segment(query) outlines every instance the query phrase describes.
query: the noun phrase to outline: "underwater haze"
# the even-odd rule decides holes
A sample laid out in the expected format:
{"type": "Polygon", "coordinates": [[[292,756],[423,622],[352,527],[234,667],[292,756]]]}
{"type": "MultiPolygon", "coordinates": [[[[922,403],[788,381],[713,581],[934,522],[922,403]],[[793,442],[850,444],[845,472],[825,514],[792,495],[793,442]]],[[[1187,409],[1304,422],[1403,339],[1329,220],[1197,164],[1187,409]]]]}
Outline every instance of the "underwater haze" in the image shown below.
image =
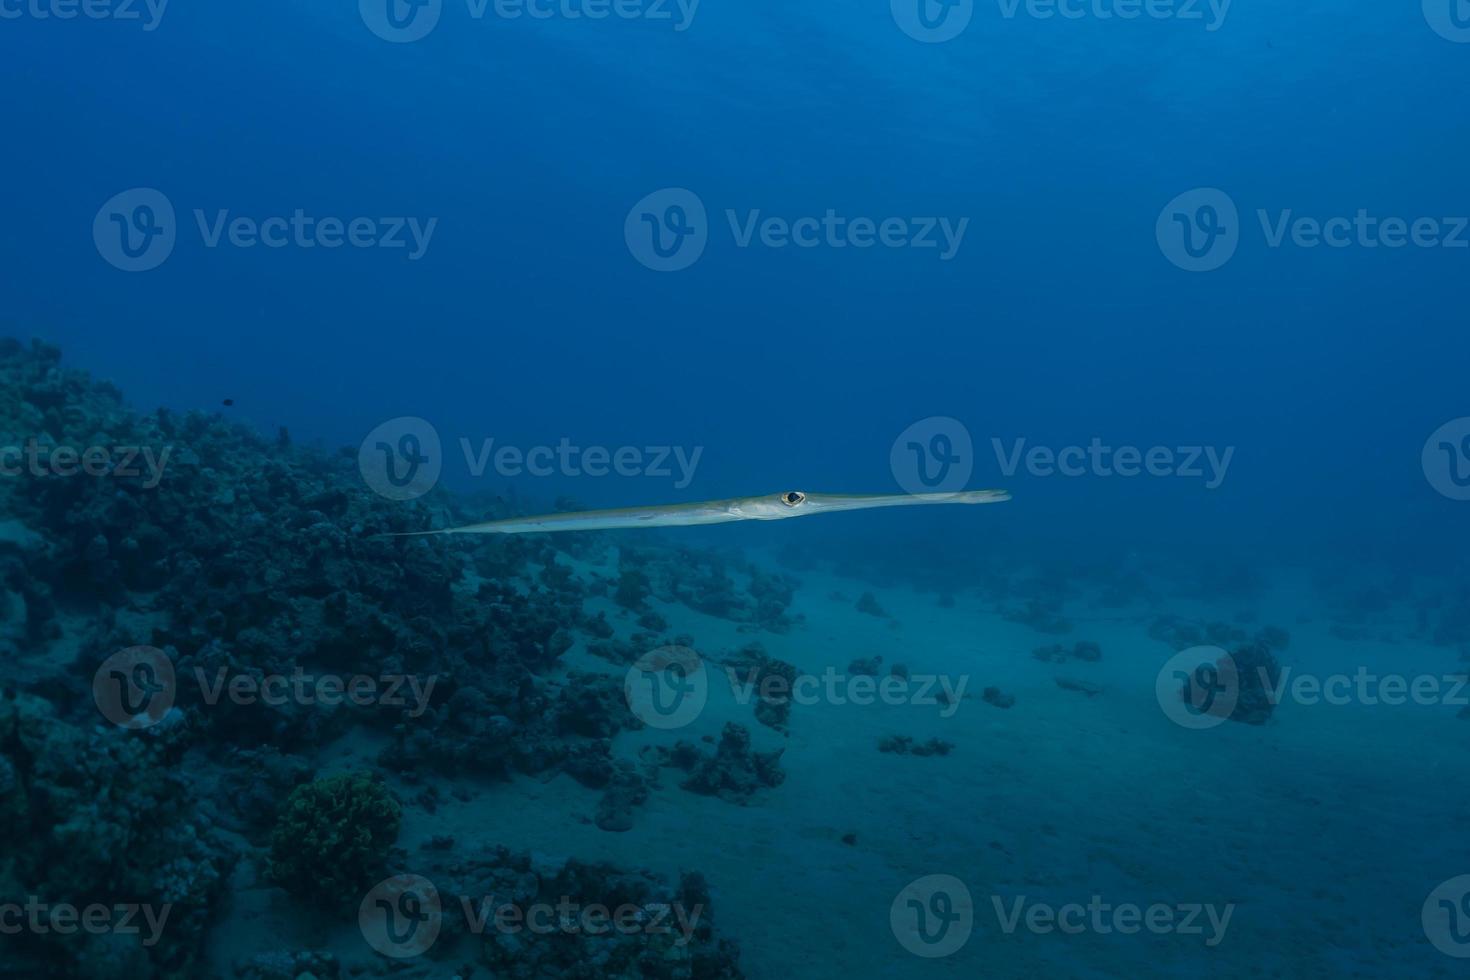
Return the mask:
{"type": "Polygon", "coordinates": [[[884,0],[783,4],[697,0],[358,0],[197,5],[176,0],[0,0],[6,207],[0,258],[0,976],[82,978],[624,978],[1453,977],[1470,962],[1470,788],[1469,362],[1470,116],[1454,98],[1470,74],[1470,1],[1266,4],[1257,0],[884,0]]]}

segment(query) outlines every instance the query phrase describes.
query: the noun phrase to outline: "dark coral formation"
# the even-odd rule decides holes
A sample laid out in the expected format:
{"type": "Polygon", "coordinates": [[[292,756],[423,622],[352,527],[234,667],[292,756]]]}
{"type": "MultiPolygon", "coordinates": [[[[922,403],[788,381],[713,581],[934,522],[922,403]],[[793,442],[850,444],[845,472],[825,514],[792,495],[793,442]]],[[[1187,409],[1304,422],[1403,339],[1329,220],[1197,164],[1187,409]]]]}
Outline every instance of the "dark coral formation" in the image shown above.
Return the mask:
{"type": "Polygon", "coordinates": [[[1242,626],[1218,621],[1193,620],[1171,615],[1156,617],[1149,629],[1149,636],[1163,642],[1178,650],[1204,645],[1228,647],[1252,642],[1261,644],[1270,650],[1285,650],[1290,644],[1289,632],[1280,627],[1266,626],[1253,633],[1242,626]]]}
{"type": "Polygon", "coordinates": [[[1008,607],[1002,610],[1002,616],[1007,620],[1026,625],[1040,633],[1058,635],[1070,633],[1074,628],[1073,623],[1063,615],[1061,603],[1039,599],[1031,599],[1023,605],[1008,607]]]}
{"type": "Polygon", "coordinates": [[[911,736],[891,735],[880,739],[878,746],[880,752],[889,754],[912,755],[921,757],[949,755],[955,744],[935,737],[922,742],[916,742],[911,736]]]}
{"type": "Polygon", "coordinates": [[[1269,720],[1275,708],[1274,692],[1280,680],[1281,667],[1271,648],[1263,640],[1235,648],[1230,654],[1230,668],[1236,677],[1237,691],[1235,704],[1229,716],[1230,720],[1253,725],[1263,725],[1269,720]]]}
{"type": "Polygon", "coordinates": [[[683,788],[700,794],[717,796],[726,801],[742,805],[747,804],[760,789],[779,786],[786,778],[779,761],[784,749],[763,753],[752,750],[749,730],[736,722],[725,724],[718,746],[712,754],[704,754],[692,743],[683,740],[677,744],[670,757],[671,763],[687,771],[689,776],[680,784],[683,788]]]}
{"type": "Polygon", "coordinates": [[[239,851],[219,832],[207,806],[178,767],[180,745],[165,738],[138,737],[119,728],[78,727],[61,720],[44,700],[14,692],[0,695],[0,841],[24,845],[0,847],[0,905],[105,907],[114,918],[122,906],[141,906],[164,924],[152,946],[145,915],[138,917],[139,934],[24,930],[5,939],[4,968],[14,975],[109,978],[198,976],[212,911],[239,851]]]}
{"type": "Polygon", "coordinates": [[[1095,697],[1103,691],[1101,687],[1090,682],[1068,677],[1058,677],[1053,680],[1060,689],[1083,694],[1089,698],[1095,697]]]}
{"type": "Polygon", "coordinates": [[[698,873],[684,874],[674,888],[649,871],[628,871],[609,864],[531,855],[497,848],[481,856],[467,858],[424,852],[412,870],[432,882],[441,897],[443,923],[438,947],[449,947],[457,936],[472,936],[481,964],[494,976],[514,980],[536,980],[558,977],[608,977],[635,980],[740,980],[739,945],[716,932],[714,906],[707,883],[698,873]]]}
{"type": "Polygon", "coordinates": [[[620,550],[620,574],[614,600],[632,611],[643,612],[650,597],[667,603],[683,605],[702,613],[745,624],[749,628],[784,634],[802,620],[789,612],[797,583],[787,576],[772,574],[745,560],[684,548],[663,551],[655,548],[625,549],[620,550]]]}
{"type": "Polygon", "coordinates": [[[1066,663],[1069,659],[1087,662],[1096,662],[1101,660],[1102,654],[1100,645],[1092,641],[1078,641],[1069,648],[1062,644],[1052,644],[1036,648],[1032,652],[1033,658],[1046,662],[1057,663],[1066,663]]]}
{"type": "Polygon", "coordinates": [[[992,686],[985,688],[982,694],[982,700],[998,708],[1008,709],[1014,706],[1016,699],[1013,695],[1004,694],[1000,688],[992,686]]]}
{"type": "Polygon", "coordinates": [[[755,717],[761,723],[783,733],[787,732],[792,700],[792,691],[800,673],[795,666],[769,656],[761,644],[751,643],[725,658],[725,666],[732,671],[736,683],[748,686],[755,696],[755,717]]]}
{"type": "MultiPolygon", "coordinates": [[[[133,414],[115,388],[63,367],[54,348],[0,343],[0,444],[29,447],[46,465],[0,482],[0,653],[11,667],[9,690],[0,694],[0,838],[27,845],[0,851],[0,901],[136,903],[171,910],[161,942],[143,946],[138,936],[29,933],[6,938],[5,969],[57,977],[199,977],[213,975],[203,955],[232,870],[281,887],[281,900],[340,920],[371,879],[389,867],[402,807],[435,811],[445,773],[462,782],[450,792],[469,799],[465,779],[562,772],[603,793],[594,820],[606,830],[627,830],[654,783],[650,773],[612,755],[612,739],[641,725],[622,696],[622,667],[668,640],[652,601],[678,602],[733,619],[744,629],[788,630],[793,583],[734,560],[683,552],[628,562],[616,592],[644,631],[624,638],[605,614],[588,615],[584,600],[615,591],[611,579],[573,570],[567,555],[597,564],[609,550],[599,536],[523,537],[462,542],[377,535],[511,515],[503,500],[454,498],[438,490],[410,503],[388,501],[364,487],[354,454],[299,447],[200,412],[133,414]],[[147,678],[147,698],[163,693],[170,707],[130,730],[99,715],[92,677],[111,654],[146,645],[174,676],[166,684],[147,678]],[[313,779],[316,758],[350,733],[383,771],[313,779]],[[608,673],[566,672],[562,660],[579,642],[613,662],[608,673]],[[366,697],[342,697],[342,681],[365,684],[366,697]]],[[[656,946],[547,945],[537,953],[537,976],[576,975],[590,963],[610,962],[631,977],[738,977],[731,943],[705,934],[684,955],[656,946]]],[[[733,797],[781,781],[775,758],[732,745],[693,771],[690,783],[733,797]]],[[[348,975],[331,953],[308,950],[263,953],[237,965],[245,977],[348,975]]],[[[584,884],[595,893],[613,872],[596,871],[584,884]]],[[[497,963],[507,977],[531,968],[497,963]]],[[[763,721],[785,723],[774,703],[763,721]]]]}

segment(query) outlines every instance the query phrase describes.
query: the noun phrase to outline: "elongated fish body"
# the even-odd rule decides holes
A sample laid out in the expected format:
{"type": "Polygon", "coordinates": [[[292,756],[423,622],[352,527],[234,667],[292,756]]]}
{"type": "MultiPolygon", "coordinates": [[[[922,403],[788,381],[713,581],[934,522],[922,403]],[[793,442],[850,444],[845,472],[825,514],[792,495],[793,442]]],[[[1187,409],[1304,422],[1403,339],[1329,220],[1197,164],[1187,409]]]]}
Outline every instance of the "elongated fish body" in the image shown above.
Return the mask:
{"type": "Polygon", "coordinates": [[[880,495],[809,494],[797,491],[753,497],[659,506],[623,508],[514,518],[434,531],[416,532],[398,536],[449,534],[510,534],[707,525],[749,520],[779,520],[816,514],[899,506],[946,504],[979,504],[1001,502],[1011,499],[1005,490],[979,490],[941,493],[880,495]]]}

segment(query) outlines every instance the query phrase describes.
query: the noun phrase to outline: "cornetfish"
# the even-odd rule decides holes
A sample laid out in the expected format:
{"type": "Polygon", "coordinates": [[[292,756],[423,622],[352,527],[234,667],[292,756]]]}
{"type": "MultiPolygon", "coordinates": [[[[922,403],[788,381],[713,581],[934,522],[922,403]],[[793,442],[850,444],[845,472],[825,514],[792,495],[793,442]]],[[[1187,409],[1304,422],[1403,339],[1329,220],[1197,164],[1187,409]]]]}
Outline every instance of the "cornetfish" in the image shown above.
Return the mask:
{"type": "Polygon", "coordinates": [[[748,520],[774,520],[836,512],[898,506],[942,504],[985,504],[1010,500],[1009,492],[1001,490],[987,490],[885,495],[811,494],[793,490],[778,494],[671,505],[598,510],[513,518],[433,531],[409,532],[387,536],[462,534],[511,534],[720,524],[748,520]]]}

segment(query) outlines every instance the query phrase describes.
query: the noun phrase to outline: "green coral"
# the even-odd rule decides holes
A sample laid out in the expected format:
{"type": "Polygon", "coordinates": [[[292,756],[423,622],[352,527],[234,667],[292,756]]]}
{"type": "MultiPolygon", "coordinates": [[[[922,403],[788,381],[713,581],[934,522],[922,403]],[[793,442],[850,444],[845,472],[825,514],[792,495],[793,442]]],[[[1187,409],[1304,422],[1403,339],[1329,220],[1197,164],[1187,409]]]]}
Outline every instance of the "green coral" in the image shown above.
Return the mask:
{"type": "Polygon", "coordinates": [[[352,772],[329,777],[296,788],[287,799],[272,835],[269,874],[272,881],[297,897],[339,908],[354,907],[381,872],[388,852],[397,839],[401,824],[401,808],[381,782],[368,773],[352,772]]]}

